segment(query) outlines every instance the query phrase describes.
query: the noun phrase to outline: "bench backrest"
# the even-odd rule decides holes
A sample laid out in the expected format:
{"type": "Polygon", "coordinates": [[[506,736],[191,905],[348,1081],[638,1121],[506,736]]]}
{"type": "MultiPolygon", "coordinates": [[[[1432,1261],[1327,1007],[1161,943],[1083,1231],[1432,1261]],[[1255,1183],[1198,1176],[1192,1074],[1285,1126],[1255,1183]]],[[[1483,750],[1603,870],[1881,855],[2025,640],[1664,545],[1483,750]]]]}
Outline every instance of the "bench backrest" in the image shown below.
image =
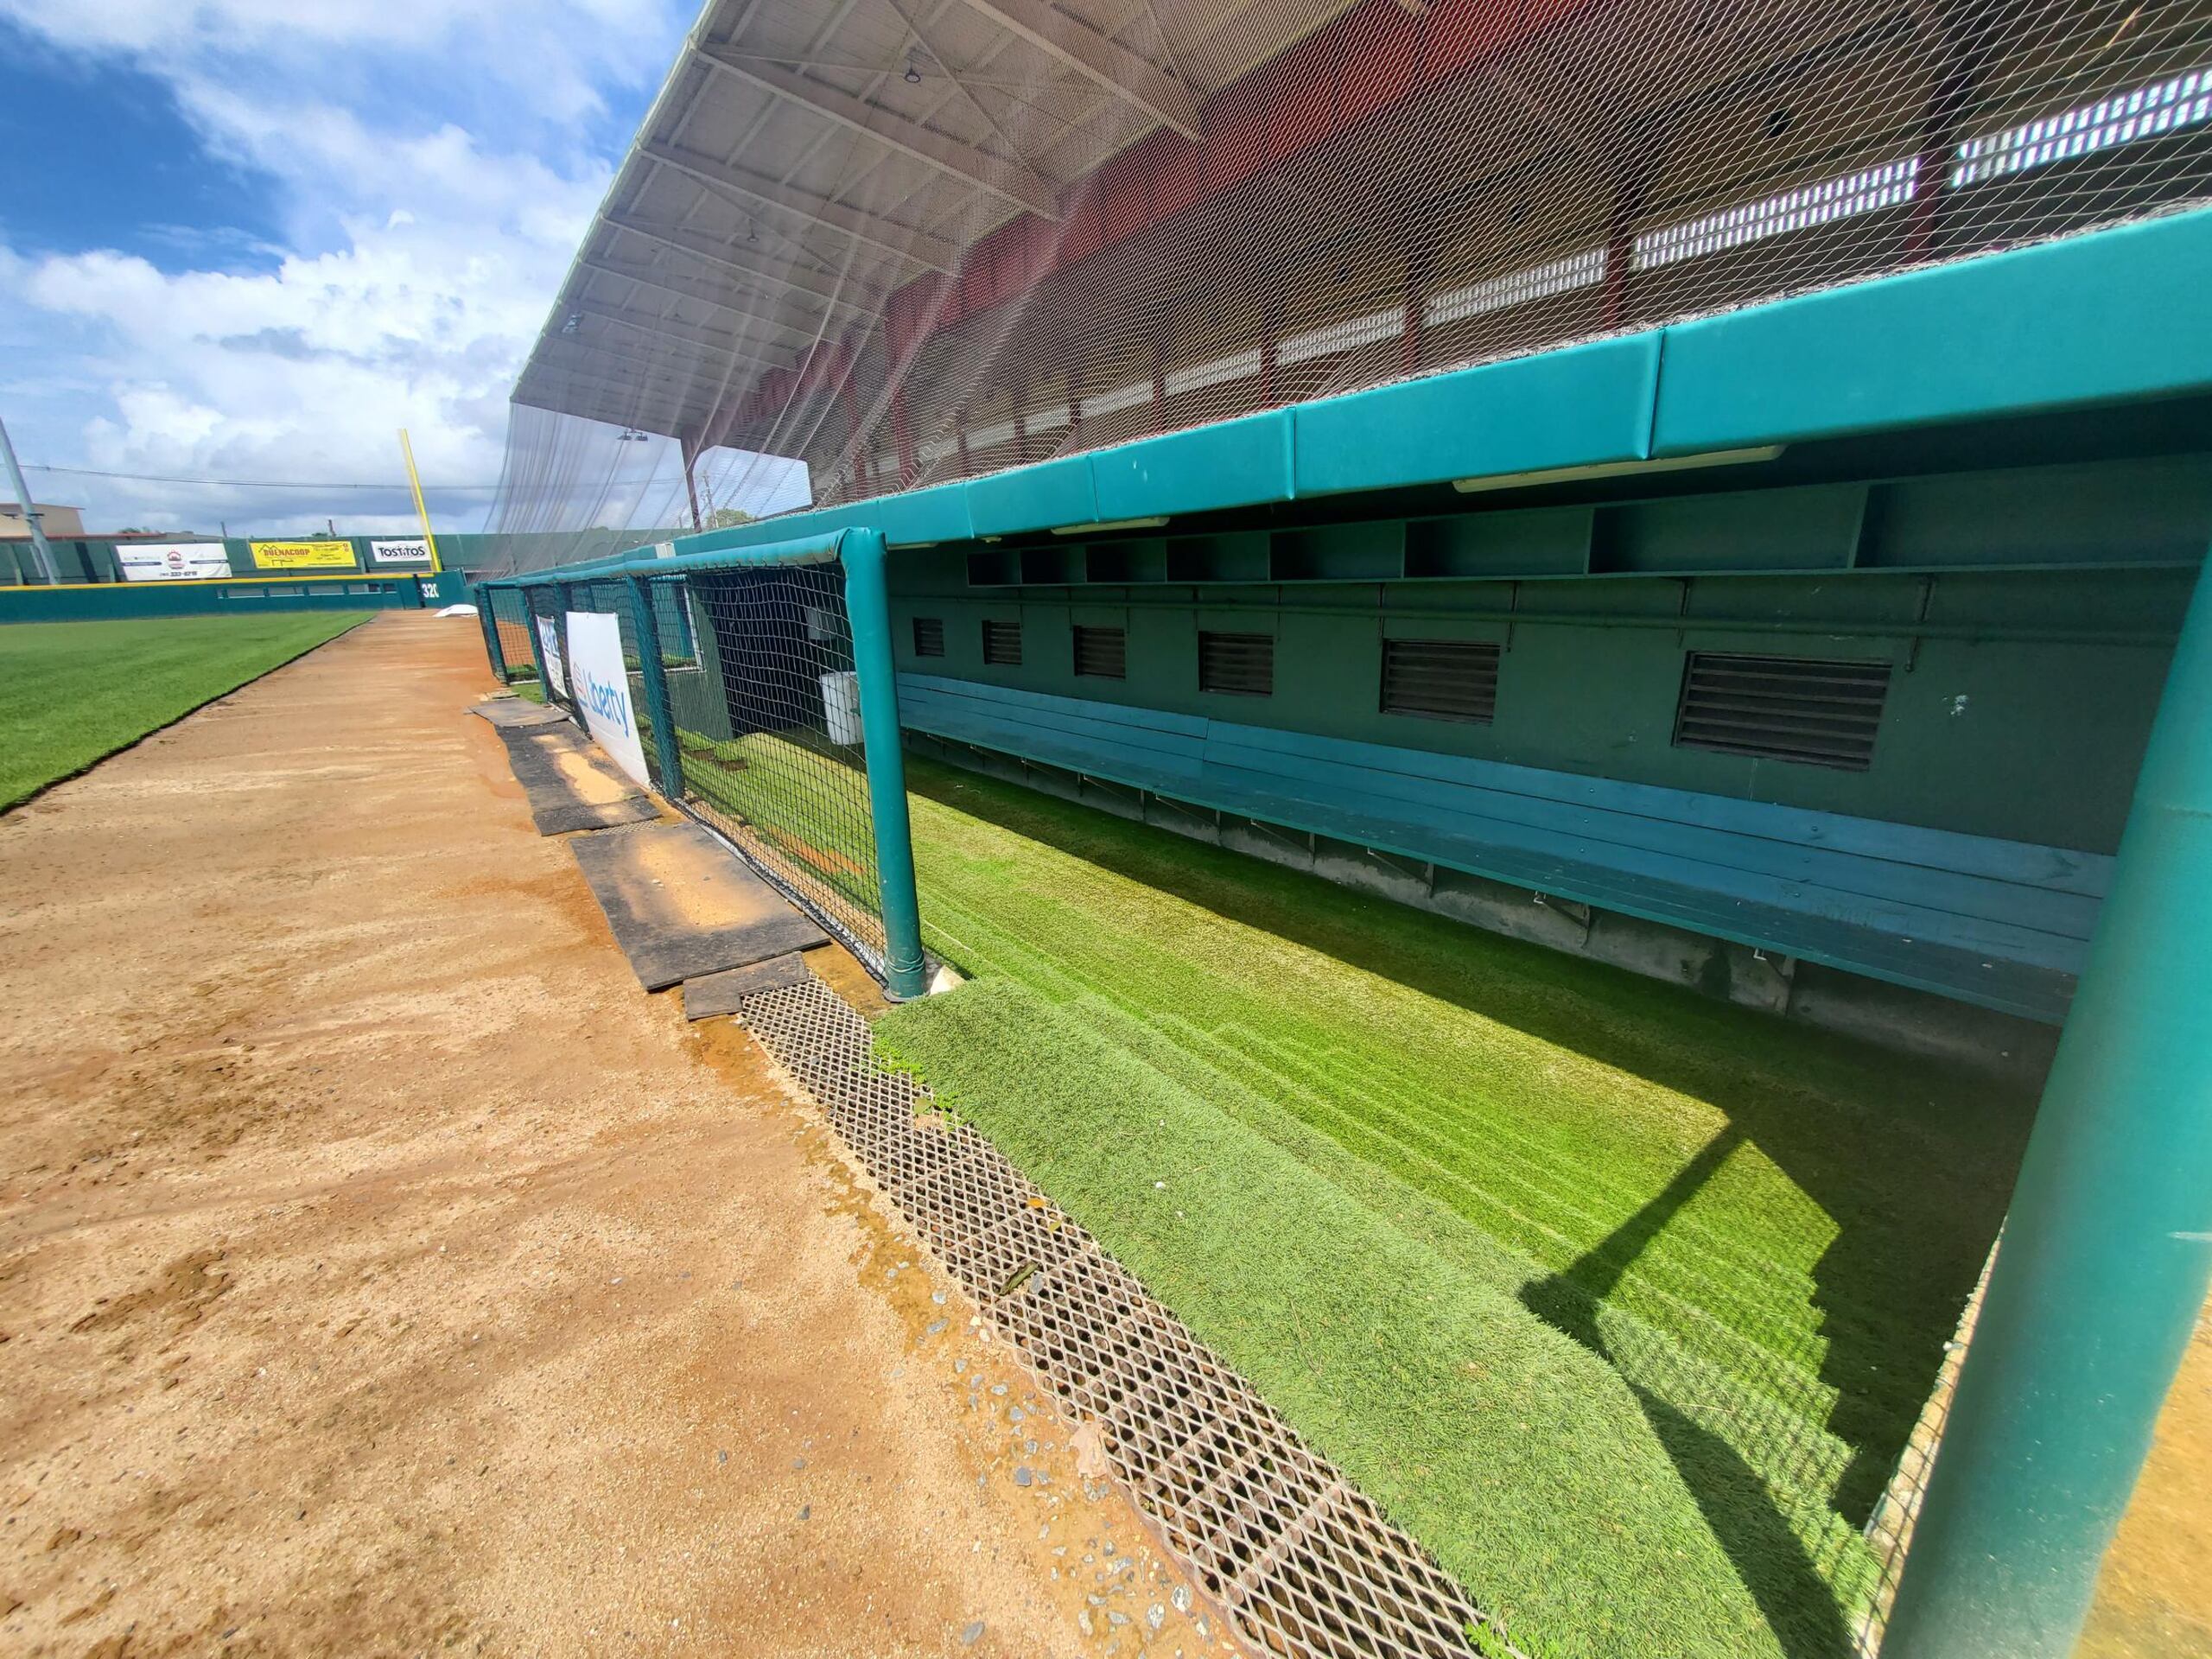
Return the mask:
{"type": "Polygon", "coordinates": [[[2077,973],[2112,868],[2108,856],[1859,817],[910,673],[899,677],[903,721],[909,726],[1207,805],[1265,817],[1254,804],[1280,801],[1282,818],[1300,828],[1300,803],[1326,813],[1332,827],[1351,817],[1374,823],[1375,842],[1486,874],[1548,861],[1606,872],[1614,880],[1711,893],[1718,901],[1782,910],[2070,975],[2077,973]]]}

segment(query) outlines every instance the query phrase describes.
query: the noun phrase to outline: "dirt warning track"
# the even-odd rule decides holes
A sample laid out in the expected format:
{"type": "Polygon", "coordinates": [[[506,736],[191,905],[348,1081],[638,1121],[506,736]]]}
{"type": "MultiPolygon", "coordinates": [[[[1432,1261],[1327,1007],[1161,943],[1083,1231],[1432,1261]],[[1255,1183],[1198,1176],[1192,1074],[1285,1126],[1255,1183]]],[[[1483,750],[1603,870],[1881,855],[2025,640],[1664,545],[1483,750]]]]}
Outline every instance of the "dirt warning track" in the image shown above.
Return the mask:
{"type": "Polygon", "coordinates": [[[1222,1650],[1119,1497],[1084,1488],[1058,1423],[950,1287],[857,1185],[826,1134],[726,1022],[687,1029],[675,997],[642,995],[561,842],[536,836],[497,734],[464,710],[488,683],[469,623],[395,615],[353,632],[0,820],[0,1648],[25,1654],[410,1653],[1077,1654],[1222,1650]]]}

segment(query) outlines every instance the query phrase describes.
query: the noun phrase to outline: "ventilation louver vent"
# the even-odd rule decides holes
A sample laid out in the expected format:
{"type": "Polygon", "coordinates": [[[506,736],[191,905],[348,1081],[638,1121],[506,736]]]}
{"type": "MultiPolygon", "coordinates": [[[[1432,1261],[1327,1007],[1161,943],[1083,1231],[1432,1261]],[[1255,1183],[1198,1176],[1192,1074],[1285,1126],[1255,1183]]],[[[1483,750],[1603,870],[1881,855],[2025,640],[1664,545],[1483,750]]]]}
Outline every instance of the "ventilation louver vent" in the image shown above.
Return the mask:
{"type": "Polygon", "coordinates": [[[1073,627],[1073,652],[1074,671],[1077,676],[1121,680],[1126,678],[1126,632],[1122,627],[1090,626],[1077,625],[1073,627]]]}
{"type": "Polygon", "coordinates": [[[1392,639],[1383,640],[1381,711],[1433,719],[1488,724],[1495,719],[1501,646],[1494,642],[1392,639]]]}
{"type": "Polygon", "coordinates": [[[944,625],[942,619],[917,617],[912,620],[913,654],[918,658],[943,658],[945,654],[944,625]]]}
{"type": "Polygon", "coordinates": [[[1693,652],[1688,658],[1674,741],[1679,746],[1855,771],[1869,769],[1891,674],[1890,664],[1876,662],[1829,661],[1693,652]]]}
{"type": "Polygon", "coordinates": [[[982,624],[982,659],[987,665],[1017,666],[1022,664],[1021,627],[1020,622],[986,620],[982,624]]]}
{"type": "Polygon", "coordinates": [[[1200,690],[1247,696],[1265,696],[1272,695],[1274,638],[1267,634],[1200,632],[1198,638],[1198,676],[1200,690]]]}

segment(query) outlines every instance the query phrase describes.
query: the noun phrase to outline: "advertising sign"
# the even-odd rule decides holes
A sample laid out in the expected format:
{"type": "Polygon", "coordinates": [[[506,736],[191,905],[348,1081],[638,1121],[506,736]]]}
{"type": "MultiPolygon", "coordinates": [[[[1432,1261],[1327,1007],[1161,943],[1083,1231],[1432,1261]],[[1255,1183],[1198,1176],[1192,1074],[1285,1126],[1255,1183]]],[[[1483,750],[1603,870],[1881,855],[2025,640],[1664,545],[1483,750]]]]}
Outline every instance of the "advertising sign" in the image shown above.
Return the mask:
{"type": "Polygon", "coordinates": [[[425,537],[372,539],[369,543],[371,563],[374,564],[428,564],[431,556],[429,544],[425,537]]]}
{"type": "Polygon", "coordinates": [[[353,569],[356,567],[353,550],[350,541],[254,541],[250,545],[254,564],[260,569],[353,569]]]}
{"type": "Polygon", "coordinates": [[[118,543],[115,550],[125,581],[221,579],[232,575],[224,544],[219,542],[192,542],[188,543],[118,543]]]}
{"type": "Polygon", "coordinates": [[[551,619],[540,617],[535,620],[544,667],[550,690],[562,696],[569,696],[569,686],[564,670],[558,627],[551,619]]]}
{"type": "Polygon", "coordinates": [[[650,780],[635,720],[618,620],[611,614],[569,613],[567,619],[570,667],[576,679],[575,701],[591,733],[608,755],[641,786],[650,787],[650,780]]]}

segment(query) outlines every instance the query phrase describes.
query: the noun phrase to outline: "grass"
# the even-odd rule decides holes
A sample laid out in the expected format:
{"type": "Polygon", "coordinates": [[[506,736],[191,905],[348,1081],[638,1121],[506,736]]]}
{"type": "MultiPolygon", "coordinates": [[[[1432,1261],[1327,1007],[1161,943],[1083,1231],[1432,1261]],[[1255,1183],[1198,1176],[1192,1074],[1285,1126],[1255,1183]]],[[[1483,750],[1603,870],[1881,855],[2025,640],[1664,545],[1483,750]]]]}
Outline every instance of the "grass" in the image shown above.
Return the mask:
{"type": "Polygon", "coordinates": [[[245,618],[178,618],[0,626],[0,810],[13,807],[211,701],[286,663],[365,620],[363,613],[276,613],[245,618]]]}
{"type": "Polygon", "coordinates": [[[998,782],[916,762],[914,818],[929,941],[974,982],[882,1018],[880,1050],[931,1081],[1423,1542],[1529,1650],[1551,1655],[1842,1655],[1876,1569],[1858,1530],[1907,1434],[2000,1217],[2032,1103],[2016,1089],[1907,1061],[998,782]]]}
{"type": "MultiPolygon", "coordinates": [[[[863,916],[874,913],[878,896],[863,776],[857,768],[857,753],[827,745],[826,741],[797,741],[797,733],[752,733],[728,740],[678,728],[685,785],[698,800],[744,823],[776,855],[788,878],[843,910],[863,916]]],[[[649,725],[639,716],[646,743],[652,741],[649,725]]]]}

